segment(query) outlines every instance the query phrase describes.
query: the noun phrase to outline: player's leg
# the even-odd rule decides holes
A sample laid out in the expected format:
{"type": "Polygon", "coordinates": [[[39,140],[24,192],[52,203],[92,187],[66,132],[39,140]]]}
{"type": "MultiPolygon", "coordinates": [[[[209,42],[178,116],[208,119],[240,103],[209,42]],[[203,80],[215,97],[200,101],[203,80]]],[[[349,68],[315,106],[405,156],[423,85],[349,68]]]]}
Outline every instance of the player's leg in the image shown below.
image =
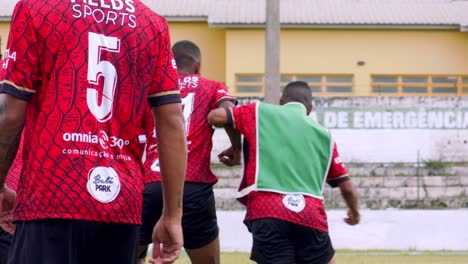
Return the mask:
{"type": "Polygon", "coordinates": [[[10,249],[9,264],[75,264],[90,263],[88,242],[96,232],[98,223],[82,221],[68,220],[36,220],[34,221],[18,222],[16,228],[11,248],[10,249]]]}
{"type": "Polygon", "coordinates": [[[219,229],[217,222],[215,201],[212,184],[186,182],[184,189],[184,213],[182,221],[184,236],[184,247],[190,259],[192,264],[216,264],[220,263],[219,229]]]}
{"type": "Polygon", "coordinates": [[[192,264],[219,264],[220,262],[220,249],[219,238],[217,238],[209,244],[201,248],[197,249],[186,249],[186,251],[190,259],[192,264]]]}
{"type": "Polygon", "coordinates": [[[144,246],[139,245],[137,253],[138,253],[137,260],[136,264],[146,264],[146,257],[148,254],[148,245],[144,246]]]}
{"type": "Polygon", "coordinates": [[[332,245],[331,240],[328,233],[324,232],[304,226],[298,225],[294,225],[292,235],[293,242],[295,250],[296,262],[298,264],[317,264],[328,263],[335,264],[334,259],[335,251],[332,245]]]}
{"type": "Polygon", "coordinates": [[[5,231],[4,230],[0,228],[0,264],[5,264],[7,263],[9,250],[12,242],[13,237],[5,231]]]}
{"type": "Polygon", "coordinates": [[[248,225],[253,237],[253,243],[251,255],[252,260],[260,264],[296,263],[295,260],[294,249],[291,239],[290,241],[291,227],[292,224],[281,220],[270,218],[265,218],[252,221],[248,225]]]}
{"type": "Polygon", "coordinates": [[[154,227],[156,223],[160,217],[162,213],[163,200],[162,199],[162,187],[160,182],[153,182],[145,185],[143,193],[142,224],[140,230],[140,235],[138,253],[138,264],[144,264],[147,254],[149,244],[152,243],[152,235],[154,227]]]}

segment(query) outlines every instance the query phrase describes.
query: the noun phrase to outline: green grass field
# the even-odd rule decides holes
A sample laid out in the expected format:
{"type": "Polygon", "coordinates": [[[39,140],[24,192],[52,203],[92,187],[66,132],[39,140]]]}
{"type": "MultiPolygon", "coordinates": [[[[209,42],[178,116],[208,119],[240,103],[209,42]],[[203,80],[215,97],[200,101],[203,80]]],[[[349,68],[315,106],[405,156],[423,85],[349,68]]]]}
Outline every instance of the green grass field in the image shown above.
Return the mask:
{"type": "MultiPolygon", "coordinates": [[[[468,264],[468,252],[424,252],[410,251],[406,252],[392,251],[338,251],[336,257],[337,264],[468,264]]],[[[221,260],[221,264],[251,264],[255,262],[249,260],[249,253],[222,253],[221,260]]],[[[190,262],[184,253],[176,263],[179,264],[189,264],[190,262]]]]}

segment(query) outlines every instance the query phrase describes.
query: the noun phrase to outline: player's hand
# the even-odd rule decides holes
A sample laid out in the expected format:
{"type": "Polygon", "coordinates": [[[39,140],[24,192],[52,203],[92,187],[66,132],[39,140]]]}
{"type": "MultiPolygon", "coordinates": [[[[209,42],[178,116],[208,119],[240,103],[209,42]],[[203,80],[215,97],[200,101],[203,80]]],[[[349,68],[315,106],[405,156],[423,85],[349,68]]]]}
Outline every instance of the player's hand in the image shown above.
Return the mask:
{"type": "Polygon", "coordinates": [[[6,186],[2,187],[4,188],[0,188],[0,227],[10,234],[13,234],[15,229],[15,225],[13,223],[13,210],[15,205],[16,197],[16,192],[12,190],[6,186]]]}
{"type": "Polygon", "coordinates": [[[0,213],[0,226],[3,230],[11,235],[14,235],[16,224],[13,223],[13,211],[7,211],[9,212],[4,212],[0,213]]]}
{"type": "Polygon", "coordinates": [[[218,156],[220,162],[226,165],[231,167],[233,166],[240,165],[241,156],[240,151],[241,150],[234,150],[231,145],[231,147],[221,152],[218,156]]]}
{"type": "Polygon", "coordinates": [[[345,222],[350,225],[355,225],[359,224],[360,220],[360,215],[358,211],[348,210],[348,214],[347,212],[348,217],[344,219],[345,222]]]}
{"type": "Polygon", "coordinates": [[[150,263],[156,264],[160,264],[173,263],[180,255],[183,244],[183,236],[181,224],[181,220],[162,216],[157,223],[153,231],[153,241],[154,245],[152,257],[150,263]]]}

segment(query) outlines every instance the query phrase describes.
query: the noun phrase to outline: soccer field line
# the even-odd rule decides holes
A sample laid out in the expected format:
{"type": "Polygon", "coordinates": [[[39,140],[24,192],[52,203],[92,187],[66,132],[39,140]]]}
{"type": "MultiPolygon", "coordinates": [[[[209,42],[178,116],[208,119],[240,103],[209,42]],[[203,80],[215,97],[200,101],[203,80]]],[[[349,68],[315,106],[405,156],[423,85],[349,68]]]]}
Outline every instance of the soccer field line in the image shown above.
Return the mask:
{"type": "Polygon", "coordinates": [[[337,251],[336,254],[338,256],[426,256],[430,255],[437,256],[468,256],[468,251],[361,251],[343,252],[337,251]]]}

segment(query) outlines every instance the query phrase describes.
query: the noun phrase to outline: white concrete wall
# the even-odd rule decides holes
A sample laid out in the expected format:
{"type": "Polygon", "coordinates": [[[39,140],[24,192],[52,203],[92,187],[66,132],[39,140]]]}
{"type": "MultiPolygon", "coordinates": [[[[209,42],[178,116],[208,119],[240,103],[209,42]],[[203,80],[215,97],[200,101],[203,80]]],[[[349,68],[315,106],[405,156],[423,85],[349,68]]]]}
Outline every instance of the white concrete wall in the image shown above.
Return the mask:
{"type": "MultiPolygon", "coordinates": [[[[378,211],[362,210],[361,215],[362,222],[356,226],[350,226],[344,223],[343,219],[346,215],[346,210],[327,210],[330,235],[335,249],[369,250],[460,250],[464,251],[468,250],[468,228],[466,221],[468,214],[468,210],[382,210],[378,211]]],[[[245,213],[235,211],[225,212],[221,211],[217,213],[220,226],[221,251],[236,251],[247,252],[251,250],[252,240],[251,235],[242,222],[245,213]]]]}
{"type": "Polygon", "coordinates": [[[386,130],[388,129],[376,130],[331,129],[331,131],[338,145],[343,160],[347,162],[383,163],[394,162],[417,162],[419,152],[420,160],[436,160],[457,162],[468,161],[468,130],[386,130]]]}
{"type": "MultiPolygon", "coordinates": [[[[468,162],[468,97],[403,97],[399,98],[383,97],[356,97],[354,98],[320,98],[315,101],[315,114],[321,123],[327,123],[338,145],[342,158],[346,162],[386,163],[393,162],[417,162],[419,154],[419,161],[428,160],[459,162],[468,162]],[[378,122],[372,120],[362,127],[363,122],[354,120],[357,112],[366,112],[383,113],[378,122]],[[442,114],[441,122],[428,119],[429,113],[442,114]],[[327,122],[324,117],[328,112],[330,116],[342,116],[341,120],[327,122]],[[403,120],[395,120],[390,118],[403,115],[406,113],[416,113],[403,120]]],[[[214,138],[213,161],[217,161],[216,154],[229,146],[229,141],[223,130],[216,130],[214,138]]]]}

